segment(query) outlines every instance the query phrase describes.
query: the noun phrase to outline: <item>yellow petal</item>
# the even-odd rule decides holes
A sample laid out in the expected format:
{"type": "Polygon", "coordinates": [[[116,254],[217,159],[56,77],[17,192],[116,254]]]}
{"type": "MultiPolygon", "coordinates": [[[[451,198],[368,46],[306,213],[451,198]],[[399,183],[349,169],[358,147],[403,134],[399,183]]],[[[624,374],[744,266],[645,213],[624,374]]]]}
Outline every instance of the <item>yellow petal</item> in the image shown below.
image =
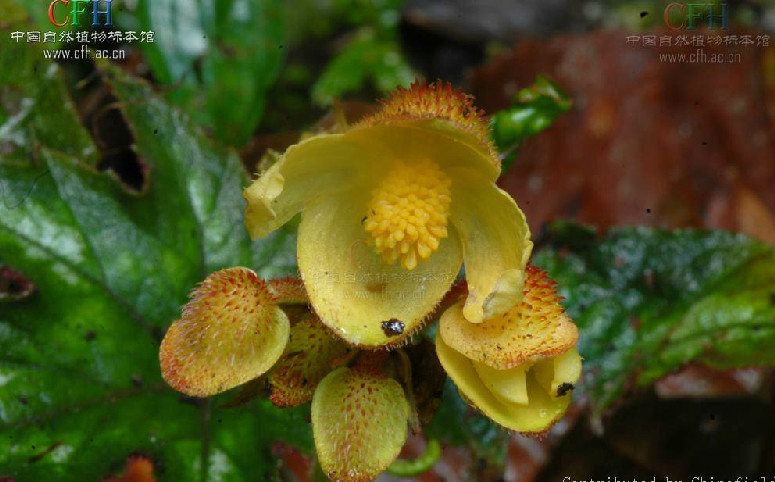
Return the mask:
{"type": "Polygon", "coordinates": [[[289,148],[280,159],[249,186],[243,193],[247,200],[246,225],[253,239],[263,238],[288,221],[311,201],[333,195],[365,182],[373,183],[396,161],[410,162],[426,158],[438,163],[442,169],[469,168],[493,181],[498,177],[500,164],[495,162],[487,149],[483,149],[478,139],[469,132],[443,120],[433,119],[407,119],[387,125],[365,125],[354,128],[343,134],[324,134],[310,137],[289,148]]]}
{"type": "Polygon", "coordinates": [[[527,372],[530,367],[529,363],[505,370],[498,370],[481,363],[476,362],[472,362],[475,370],[479,377],[485,385],[497,398],[506,403],[529,404],[527,389],[527,372]]]}
{"type": "Polygon", "coordinates": [[[351,349],[344,341],[332,335],[328,330],[313,314],[297,323],[291,328],[289,342],[284,354],[270,372],[268,378],[270,389],[269,399],[276,405],[282,407],[299,405],[310,401],[318,384],[332,369],[335,362],[342,359],[351,349]]]}
{"type": "Polygon", "coordinates": [[[566,352],[550,359],[538,361],[533,368],[537,379],[544,389],[554,397],[559,397],[564,395],[575,387],[576,382],[580,378],[582,367],[582,360],[577,350],[574,347],[566,352]]]}
{"type": "Polygon", "coordinates": [[[571,393],[558,398],[552,398],[539,384],[532,372],[528,372],[526,384],[529,404],[511,403],[495,395],[482,380],[474,367],[473,362],[447,345],[441,336],[436,336],[437,354],[442,365],[461,393],[462,398],[489,418],[505,428],[525,433],[539,433],[544,431],[563,416],[571,400],[571,393]]]}
{"type": "Polygon", "coordinates": [[[497,178],[501,163],[497,156],[494,145],[490,138],[490,126],[482,110],[476,108],[473,103],[473,97],[453,88],[450,83],[437,82],[428,84],[424,81],[417,81],[408,88],[399,88],[392,92],[389,98],[382,101],[382,107],[377,113],[367,117],[355,126],[355,129],[385,125],[403,125],[407,124],[422,125],[426,128],[449,136],[458,144],[462,143],[480,151],[488,158],[492,168],[496,170],[493,179],[497,178]]]}
{"type": "Polygon", "coordinates": [[[527,278],[521,303],[505,314],[493,317],[481,323],[471,323],[466,319],[462,302],[449,308],[442,316],[439,327],[439,334],[448,345],[468,358],[500,370],[512,368],[527,362],[548,358],[566,352],[575,345],[578,337],[577,327],[569,318],[560,304],[560,297],[556,294],[554,282],[549,279],[545,272],[533,266],[529,266],[526,271],[527,278]]]}
{"type": "Polygon", "coordinates": [[[465,267],[469,293],[464,310],[464,315],[469,321],[477,323],[507,311],[520,301],[524,279],[524,270],[531,253],[533,244],[530,238],[530,231],[524,215],[510,196],[495,185],[493,181],[470,171],[457,171],[453,177],[452,203],[450,210],[450,220],[457,229],[463,245],[465,267]]]}
{"type": "Polygon", "coordinates": [[[438,164],[442,170],[463,169],[470,169],[494,183],[500,172],[500,162],[494,162],[488,150],[482,148],[481,143],[468,132],[444,120],[428,119],[405,119],[392,122],[388,124],[373,124],[366,126],[356,126],[345,134],[349,140],[371,146],[387,153],[391,159],[408,162],[421,159],[428,159],[438,164]]]}
{"type": "Polygon", "coordinates": [[[312,401],[311,416],[316,450],[322,468],[331,480],[337,482],[364,482],[374,479],[396,459],[407,437],[410,408],[400,384],[387,376],[366,369],[341,367],[325,377],[316,390],[312,401]]]}
{"type": "Polygon", "coordinates": [[[324,134],[309,138],[289,148],[280,159],[249,186],[243,193],[247,201],[245,222],[252,238],[256,239],[265,237],[273,231],[284,224],[304,208],[307,203],[349,189],[360,183],[374,178],[372,169],[385,164],[390,160],[379,156],[384,153],[375,146],[360,144],[339,134],[324,134]]]}
{"type": "Polygon", "coordinates": [[[246,268],[229,268],[212,274],[191,293],[191,300],[184,306],[182,318],[171,325],[162,342],[160,350],[160,361],[162,374],[168,384],[177,390],[193,396],[203,397],[212,395],[234,387],[262,375],[276,362],[283,352],[288,339],[290,328],[288,318],[276,304],[265,283],[252,271],[246,268]]]}
{"type": "Polygon", "coordinates": [[[368,192],[349,192],[347,196],[340,196],[316,203],[304,211],[298,233],[298,262],[311,302],[322,321],[340,336],[355,345],[372,346],[399,343],[419,328],[452,284],[461,266],[462,256],[457,236],[453,229],[440,243],[439,249],[428,260],[418,264],[413,271],[407,271],[398,263],[390,265],[367,244],[367,235],[361,223],[367,208],[368,192]]]}

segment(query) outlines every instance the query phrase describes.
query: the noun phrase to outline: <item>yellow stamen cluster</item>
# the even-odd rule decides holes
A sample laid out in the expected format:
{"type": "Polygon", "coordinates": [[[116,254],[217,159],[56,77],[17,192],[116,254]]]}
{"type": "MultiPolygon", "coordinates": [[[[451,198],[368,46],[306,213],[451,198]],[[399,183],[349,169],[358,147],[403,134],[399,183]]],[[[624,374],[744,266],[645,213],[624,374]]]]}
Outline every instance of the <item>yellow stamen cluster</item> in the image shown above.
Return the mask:
{"type": "Polygon", "coordinates": [[[451,181],[435,163],[427,159],[412,163],[400,162],[373,191],[368,213],[364,222],[364,229],[371,234],[370,242],[387,263],[392,264],[400,257],[402,266],[408,270],[414,269],[420,259],[428,259],[438,248],[441,239],[447,237],[447,221],[451,199],[451,181]]]}

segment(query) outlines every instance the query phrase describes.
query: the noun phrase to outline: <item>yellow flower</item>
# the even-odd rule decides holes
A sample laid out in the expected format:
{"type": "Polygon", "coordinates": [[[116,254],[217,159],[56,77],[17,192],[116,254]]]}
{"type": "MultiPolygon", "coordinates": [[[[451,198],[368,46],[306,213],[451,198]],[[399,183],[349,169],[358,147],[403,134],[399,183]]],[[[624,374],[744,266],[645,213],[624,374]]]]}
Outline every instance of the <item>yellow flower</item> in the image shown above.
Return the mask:
{"type": "Polygon", "coordinates": [[[184,306],[182,317],[170,326],[160,346],[160,362],[162,374],[168,384],[177,390],[192,396],[201,397],[211,396],[257,378],[271,368],[283,354],[290,332],[290,321],[267,284],[249,269],[237,267],[222,270],[210,275],[191,293],[189,302],[184,306]]]}
{"type": "Polygon", "coordinates": [[[194,290],[179,319],[171,325],[160,347],[162,376],[173,388],[192,396],[207,397],[249,382],[266,388],[268,398],[279,408],[311,403],[311,419],[320,468],[334,481],[363,482],[374,479],[396,459],[411,427],[419,431],[423,422],[417,388],[443,382],[440,364],[458,387],[462,398],[503,427],[520,432],[543,432],[564,414],[581,371],[581,359],[575,347],[579,332],[562,308],[552,281],[539,269],[525,266],[533,248],[525,218],[511,197],[495,185],[501,166],[488,137],[488,126],[469,98],[447,86],[418,84],[395,93],[378,113],[342,133],[312,136],[291,147],[246,190],[246,224],[253,238],[263,238],[301,212],[297,258],[303,281],[294,279],[264,281],[248,268],[228,268],[212,274],[194,290]],[[412,359],[411,351],[367,350],[374,347],[401,344],[428,319],[442,313],[436,340],[437,363],[431,342],[415,345],[423,355],[412,359]],[[450,290],[464,263],[467,279],[450,290]]]}
{"type": "MultiPolygon", "coordinates": [[[[213,273],[193,291],[180,319],[171,325],[161,345],[160,358],[163,377],[174,388],[191,396],[207,397],[260,378],[270,400],[278,407],[297,406],[311,401],[311,418],[316,449],[321,467],[332,481],[363,482],[374,479],[395,461],[407,437],[410,419],[415,430],[420,428],[418,393],[412,380],[431,383],[437,372],[427,363],[402,350],[398,352],[359,350],[332,333],[310,309],[303,283],[295,279],[263,281],[249,269],[237,267],[213,273]]],[[[522,301],[509,311],[478,324],[470,323],[463,314],[464,302],[455,302],[463,293],[457,287],[446,296],[436,339],[436,352],[442,367],[457,385],[462,398],[495,422],[514,431],[533,433],[545,431],[564,414],[581,371],[581,360],[575,348],[577,329],[564,312],[551,280],[540,269],[528,266],[522,301]]]]}
{"type": "Polygon", "coordinates": [[[192,292],[190,301],[183,307],[183,316],[171,325],[161,345],[160,361],[163,378],[176,390],[197,397],[211,396],[264,376],[270,401],[280,407],[297,406],[311,401],[311,418],[316,449],[321,466],[332,481],[363,482],[374,479],[396,459],[407,437],[410,408],[404,389],[390,374],[397,372],[395,355],[387,352],[359,352],[330,332],[308,308],[309,301],[300,280],[261,280],[250,269],[237,267],[213,273],[192,292]]]}
{"type": "Polygon", "coordinates": [[[529,230],[523,214],[511,197],[495,185],[501,165],[488,138],[489,126],[468,97],[447,86],[416,83],[409,89],[399,89],[378,113],[342,133],[316,135],[289,148],[280,159],[243,192],[247,200],[246,223],[252,238],[263,238],[301,212],[298,234],[298,262],[313,308],[322,321],[348,342],[361,346],[396,345],[418,329],[448,290],[464,262],[469,291],[462,313],[469,322],[478,323],[509,310],[520,301],[526,264],[532,249],[529,230]]]}
{"type": "Polygon", "coordinates": [[[563,416],[571,400],[571,393],[581,373],[581,359],[575,347],[578,336],[577,328],[562,309],[553,282],[539,269],[529,265],[522,302],[506,313],[475,325],[465,319],[462,303],[452,306],[442,315],[436,340],[437,353],[441,364],[458,387],[463,399],[495,422],[508,429],[525,433],[543,432],[563,416]]]}
{"type": "Polygon", "coordinates": [[[397,381],[389,377],[371,363],[351,368],[341,367],[327,375],[318,386],[312,400],[311,417],[316,450],[321,467],[331,480],[337,482],[366,482],[374,479],[387,468],[398,456],[407,438],[410,407],[402,387],[397,381]]]}

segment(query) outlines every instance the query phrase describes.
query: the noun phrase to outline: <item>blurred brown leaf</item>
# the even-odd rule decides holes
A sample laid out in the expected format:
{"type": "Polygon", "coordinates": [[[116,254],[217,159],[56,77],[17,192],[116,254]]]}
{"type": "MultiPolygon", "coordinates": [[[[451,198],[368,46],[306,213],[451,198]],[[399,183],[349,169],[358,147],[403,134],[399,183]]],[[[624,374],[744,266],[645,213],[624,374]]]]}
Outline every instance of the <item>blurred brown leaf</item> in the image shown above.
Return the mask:
{"type": "MultiPolygon", "coordinates": [[[[521,41],[515,49],[476,71],[470,81],[478,105],[490,113],[508,107],[518,89],[528,85],[542,72],[558,82],[574,98],[575,108],[544,133],[526,141],[515,164],[500,182],[521,204],[534,231],[551,219],[570,218],[604,227],[627,224],[673,227],[707,227],[746,231],[761,239],[772,240],[775,205],[775,161],[775,133],[767,106],[774,87],[765,81],[765,59],[775,47],[705,47],[705,54],[740,52],[740,64],[660,63],[659,53],[693,53],[697,47],[647,47],[628,45],[626,32],[598,32],[587,35],[521,41]]],[[[667,32],[648,32],[660,36],[667,32]]]]}

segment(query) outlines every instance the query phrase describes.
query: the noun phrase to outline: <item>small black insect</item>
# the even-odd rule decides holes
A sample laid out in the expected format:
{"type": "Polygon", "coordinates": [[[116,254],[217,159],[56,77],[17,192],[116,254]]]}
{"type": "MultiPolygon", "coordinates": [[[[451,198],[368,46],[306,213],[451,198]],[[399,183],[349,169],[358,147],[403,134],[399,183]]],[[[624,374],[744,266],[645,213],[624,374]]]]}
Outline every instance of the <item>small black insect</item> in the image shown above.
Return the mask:
{"type": "Polygon", "coordinates": [[[396,336],[402,334],[405,326],[403,322],[394,318],[387,321],[382,322],[381,325],[382,329],[386,336],[396,336]]]}
{"type": "Polygon", "coordinates": [[[563,383],[558,386],[557,391],[557,396],[559,397],[563,396],[567,393],[575,388],[575,385],[571,383],[563,383]]]}
{"type": "Polygon", "coordinates": [[[640,18],[643,18],[647,16],[648,14],[648,12],[644,11],[643,10],[640,14],[640,18]]]}

